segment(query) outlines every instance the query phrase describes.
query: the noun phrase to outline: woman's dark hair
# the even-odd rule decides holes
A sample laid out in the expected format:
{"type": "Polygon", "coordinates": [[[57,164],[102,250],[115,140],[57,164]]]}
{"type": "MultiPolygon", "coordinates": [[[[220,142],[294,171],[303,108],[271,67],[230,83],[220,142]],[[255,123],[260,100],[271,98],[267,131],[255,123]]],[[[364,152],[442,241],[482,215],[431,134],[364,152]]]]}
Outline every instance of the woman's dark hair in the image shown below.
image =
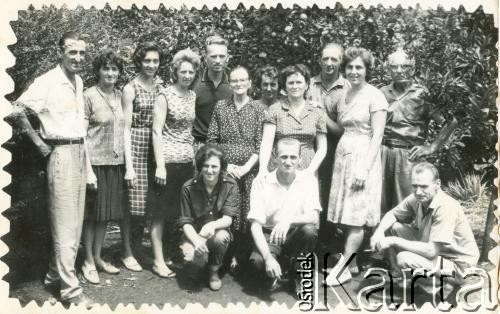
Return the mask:
{"type": "MultiPolygon", "coordinates": [[[[279,78],[279,83],[282,88],[286,90],[286,81],[288,77],[294,74],[301,74],[304,78],[307,85],[308,87],[311,79],[311,75],[309,70],[308,67],[302,64],[296,64],[294,65],[285,67],[280,73],[279,78]]],[[[305,94],[304,97],[306,96],[305,94]]]]}
{"type": "Polygon", "coordinates": [[[95,76],[97,81],[99,81],[100,77],[99,76],[99,72],[102,67],[108,65],[114,65],[119,69],[119,73],[120,75],[123,71],[123,60],[120,56],[116,54],[114,50],[108,48],[108,49],[103,50],[100,54],[95,57],[92,63],[93,67],[93,72],[95,76]]]}
{"type": "Polygon", "coordinates": [[[214,156],[219,158],[220,162],[221,170],[221,174],[226,171],[227,167],[227,161],[224,153],[218,145],[214,143],[208,143],[200,148],[197,152],[195,156],[196,167],[199,172],[202,170],[203,165],[205,161],[214,156]]]}
{"type": "Polygon", "coordinates": [[[263,66],[265,67],[259,67],[255,73],[254,80],[254,85],[258,88],[260,88],[262,81],[262,77],[267,77],[273,79],[271,80],[278,79],[279,79],[279,73],[278,69],[274,66],[268,65],[263,66]]]}
{"type": "Polygon", "coordinates": [[[345,69],[348,64],[357,58],[360,57],[364,64],[366,69],[366,79],[368,79],[371,74],[374,65],[375,59],[372,53],[368,50],[364,48],[350,47],[345,50],[341,65],[341,71],[345,74],[345,69]]]}
{"type": "Polygon", "coordinates": [[[159,56],[159,61],[160,65],[162,64],[164,59],[164,55],[162,50],[157,43],[156,43],[152,41],[145,41],[147,42],[143,42],[139,43],[139,44],[134,52],[133,57],[133,61],[135,65],[137,71],[141,71],[141,63],[145,57],[147,52],[151,51],[155,51],[158,52],[159,56]]]}

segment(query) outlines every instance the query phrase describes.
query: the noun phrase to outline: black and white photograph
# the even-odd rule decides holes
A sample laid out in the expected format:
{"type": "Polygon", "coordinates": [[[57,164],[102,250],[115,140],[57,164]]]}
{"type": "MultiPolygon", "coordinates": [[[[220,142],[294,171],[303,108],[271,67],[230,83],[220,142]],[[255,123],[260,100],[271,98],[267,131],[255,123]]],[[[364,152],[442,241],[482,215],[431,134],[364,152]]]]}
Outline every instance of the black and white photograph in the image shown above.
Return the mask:
{"type": "Polygon", "coordinates": [[[70,311],[220,312],[269,311],[376,311],[494,312],[498,310],[498,121],[498,0],[458,1],[205,1],[22,1],[8,4],[2,14],[1,130],[0,261],[0,297],[8,313],[70,311]]]}

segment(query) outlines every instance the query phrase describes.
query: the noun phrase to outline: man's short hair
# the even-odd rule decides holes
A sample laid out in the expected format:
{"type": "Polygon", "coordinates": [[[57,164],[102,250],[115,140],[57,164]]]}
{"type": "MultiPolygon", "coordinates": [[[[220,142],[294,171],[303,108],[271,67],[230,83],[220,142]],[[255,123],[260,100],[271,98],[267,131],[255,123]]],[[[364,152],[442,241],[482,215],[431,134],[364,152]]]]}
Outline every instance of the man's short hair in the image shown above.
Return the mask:
{"type": "Polygon", "coordinates": [[[207,143],[196,152],[195,159],[196,167],[199,172],[201,171],[205,162],[210,158],[215,156],[220,160],[221,174],[226,171],[227,167],[227,161],[225,155],[223,151],[217,144],[213,143],[207,143]]]}
{"type": "Polygon", "coordinates": [[[58,44],[60,49],[64,50],[64,48],[67,39],[72,39],[77,41],[79,40],[83,40],[81,34],[78,33],[73,31],[68,31],[63,34],[59,40],[58,44]]]}
{"type": "Polygon", "coordinates": [[[277,158],[279,156],[278,153],[279,147],[280,145],[291,146],[298,146],[298,150],[299,158],[301,155],[301,145],[300,141],[294,138],[289,137],[285,137],[278,140],[274,148],[274,154],[277,158]]]}
{"type": "Polygon", "coordinates": [[[212,45],[221,45],[227,47],[228,45],[228,41],[222,37],[218,35],[213,35],[208,37],[207,37],[205,41],[205,47],[207,50],[209,46],[212,45]]]}
{"type": "MultiPolygon", "coordinates": [[[[326,49],[331,48],[335,48],[339,50],[340,54],[340,59],[344,58],[343,57],[344,51],[344,49],[340,44],[332,42],[328,42],[328,43],[323,44],[320,50],[320,55],[319,53],[320,60],[323,56],[323,51],[326,49]]],[[[342,60],[338,60],[340,61],[342,60]]]]}
{"type": "Polygon", "coordinates": [[[400,56],[406,59],[411,66],[414,66],[415,64],[414,60],[402,49],[397,49],[397,50],[390,54],[387,59],[386,64],[386,66],[390,66],[391,65],[394,58],[400,56]]]}
{"type": "Polygon", "coordinates": [[[413,166],[411,174],[412,175],[421,173],[427,170],[431,172],[433,176],[434,182],[440,179],[438,169],[432,164],[428,162],[420,162],[413,166]]]}

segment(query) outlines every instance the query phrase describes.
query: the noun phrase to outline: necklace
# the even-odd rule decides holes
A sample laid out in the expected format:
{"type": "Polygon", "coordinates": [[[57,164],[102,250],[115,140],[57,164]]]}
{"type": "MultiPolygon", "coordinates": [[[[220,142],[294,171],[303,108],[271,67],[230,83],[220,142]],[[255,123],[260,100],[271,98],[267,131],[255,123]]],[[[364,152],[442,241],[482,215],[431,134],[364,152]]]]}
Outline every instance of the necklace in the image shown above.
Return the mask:
{"type": "Polygon", "coordinates": [[[102,98],[103,98],[114,114],[116,110],[116,106],[113,104],[116,104],[117,100],[117,97],[115,89],[113,89],[113,102],[109,99],[108,95],[103,91],[101,89],[99,86],[96,86],[96,89],[102,98]]]}

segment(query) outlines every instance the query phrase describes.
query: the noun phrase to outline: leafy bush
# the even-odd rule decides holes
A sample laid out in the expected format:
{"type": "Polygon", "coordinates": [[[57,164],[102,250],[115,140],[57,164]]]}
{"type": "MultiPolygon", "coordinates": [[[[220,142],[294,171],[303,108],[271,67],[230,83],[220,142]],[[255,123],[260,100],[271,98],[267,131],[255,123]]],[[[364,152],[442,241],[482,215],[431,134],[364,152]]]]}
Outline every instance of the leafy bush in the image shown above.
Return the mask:
{"type": "MultiPolygon", "coordinates": [[[[484,232],[491,192],[488,189],[484,177],[474,173],[470,173],[463,176],[459,176],[456,180],[449,182],[443,189],[451,196],[459,201],[464,208],[464,212],[476,238],[479,239],[482,237],[484,232]]],[[[482,245],[485,243],[477,243],[482,245]]]]}
{"type": "MultiPolygon", "coordinates": [[[[162,5],[156,10],[133,8],[112,10],[108,5],[101,9],[79,7],[74,10],[45,6],[38,11],[31,7],[19,13],[19,19],[10,23],[19,41],[10,47],[17,59],[16,65],[8,71],[16,83],[14,92],[7,97],[12,100],[16,99],[34,78],[50,69],[57,60],[57,42],[63,31],[76,30],[84,34],[89,48],[88,66],[83,75],[86,86],[90,86],[94,79],[90,70],[90,61],[101,48],[114,47],[129,61],[137,43],[143,40],[156,40],[166,50],[168,63],[176,51],[188,47],[203,53],[204,38],[217,32],[230,40],[231,66],[241,64],[252,70],[267,63],[280,67],[299,62],[307,64],[314,72],[318,72],[317,53],[323,42],[335,41],[346,46],[363,46],[373,51],[378,60],[369,82],[379,86],[389,83],[382,62],[396,47],[401,47],[416,58],[417,79],[429,89],[428,101],[446,116],[458,118],[460,126],[453,138],[434,160],[446,179],[474,170],[492,170],[491,164],[496,160],[495,144],[497,140],[495,125],[497,117],[496,99],[497,51],[495,43],[499,40],[492,15],[485,15],[480,6],[475,12],[469,13],[462,7],[448,11],[439,8],[435,10],[423,10],[419,7],[406,9],[400,8],[368,7],[346,8],[338,3],[332,8],[320,9],[316,6],[305,8],[297,6],[285,9],[280,5],[268,9],[264,7],[246,9],[242,4],[235,10],[229,10],[225,7],[210,9],[205,6],[201,10],[184,8],[168,9],[162,5]]],[[[134,76],[134,66],[130,61],[120,81],[122,85],[134,76]]],[[[170,77],[170,67],[163,65],[159,74],[168,81],[170,77]]],[[[431,141],[437,132],[434,127],[428,137],[431,141]]]]}
{"type": "Polygon", "coordinates": [[[482,176],[475,174],[471,173],[460,177],[454,181],[448,183],[447,187],[445,187],[446,192],[455,199],[459,200],[463,202],[468,201],[477,201],[482,198],[486,191],[486,186],[483,182],[482,176]]]}

